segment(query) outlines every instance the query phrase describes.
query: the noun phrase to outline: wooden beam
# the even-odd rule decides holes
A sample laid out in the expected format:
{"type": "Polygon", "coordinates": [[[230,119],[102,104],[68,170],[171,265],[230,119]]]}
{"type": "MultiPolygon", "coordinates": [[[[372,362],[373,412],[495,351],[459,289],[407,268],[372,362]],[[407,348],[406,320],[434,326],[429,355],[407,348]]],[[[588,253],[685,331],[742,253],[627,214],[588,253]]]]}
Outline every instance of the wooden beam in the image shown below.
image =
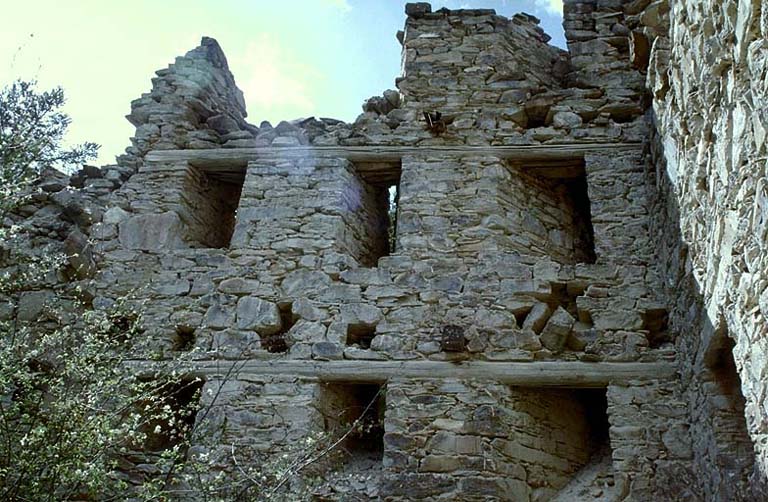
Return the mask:
{"type": "MultiPolygon", "coordinates": [[[[450,378],[495,381],[514,386],[536,387],[593,388],[639,380],[668,380],[676,377],[676,366],[669,362],[632,363],[586,362],[495,362],[475,361],[458,363],[431,361],[380,361],[346,360],[342,361],[260,360],[201,360],[190,363],[188,373],[209,378],[216,377],[242,378],[264,376],[294,377],[322,381],[353,382],[384,382],[393,378],[418,379],[443,379],[450,378]]],[[[161,371],[162,363],[134,362],[139,367],[139,371],[161,371]]]]}
{"type": "Polygon", "coordinates": [[[145,159],[149,162],[188,162],[200,168],[204,168],[229,165],[244,168],[248,162],[280,158],[323,157],[345,158],[355,163],[398,163],[404,156],[415,155],[431,157],[452,156],[464,157],[488,155],[516,161],[556,161],[582,158],[587,153],[616,153],[624,151],[636,151],[642,148],[642,144],[598,143],[575,143],[570,144],[521,145],[509,146],[333,146],[310,146],[275,148],[270,147],[256,148],[248,148],[189,150],[155,150],[148,152],[145,159]]]}

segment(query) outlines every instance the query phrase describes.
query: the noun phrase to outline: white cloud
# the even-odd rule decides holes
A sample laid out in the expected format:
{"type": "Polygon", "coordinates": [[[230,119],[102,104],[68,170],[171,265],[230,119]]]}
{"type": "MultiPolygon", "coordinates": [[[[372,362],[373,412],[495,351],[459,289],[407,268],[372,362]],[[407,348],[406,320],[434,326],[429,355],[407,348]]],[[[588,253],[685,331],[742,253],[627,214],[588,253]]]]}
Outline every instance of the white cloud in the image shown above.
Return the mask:
{"type": "Polygon", "coordinates": [[[351,6],[347,0],[321,0],[321,3],[338,9],[344,12],[351,10],[351,6]]]}
{"type": "Polygon", "coordinates": [[[250,43],[242,55],[233,58],[233,73],[237,74],[237,84],[242,89],[247,105],[249,117],[257,122],[265,118],[272,120],[276,117],[285,118],[297,118],[293,115],[310,112],[315,108],[310,83],[322,78],[321,73],[315,68],[300,61],[289,52],[284,50],[273,36],[262,33],[255,42],[250,43]]]}
{"type": "Polygon", "coordinates": [[[563,11],[563,0],[534,0],[537,5],[542,8],[548,12],[562,15],[563,11]]]}

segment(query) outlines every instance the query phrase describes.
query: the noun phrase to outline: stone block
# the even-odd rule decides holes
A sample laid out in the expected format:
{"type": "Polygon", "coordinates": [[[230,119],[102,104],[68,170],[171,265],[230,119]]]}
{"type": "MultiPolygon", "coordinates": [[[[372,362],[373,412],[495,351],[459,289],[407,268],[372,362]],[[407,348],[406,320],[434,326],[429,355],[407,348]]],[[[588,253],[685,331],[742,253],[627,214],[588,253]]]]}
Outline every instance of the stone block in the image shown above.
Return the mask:
{"type": "Polygon", "coordinates": [[[351,346],[344,349],[344,358],[352,360],[376,360],[378,361],[387,360],[387,355],[372,350],[364,349],[355,346],[351,346]]]}
{"type": "Polygon", "coordinates": [[[352,303],[350,304],[342,304],[340,308],[342,322],[350,325],[371,326],[375,326],[383,317],[380,309],[372,305],[361,303],[352,303]]]}
{"type": "Polygon", "coordinates": [[[431,455],[422,459],[419,470],[422,472],[451,472],[459,469],[461,465],[460,459],[458,457],[445,455],[431,455]]]}
{"type": "Polygon", "coordinates": [[[554,352],[560,352],[564,347],[574,324],[575,320],[564,308],[558,307],[547,322],[540,335],[540,340],[543,346],[554,352]]]}
{"type": "Polygon", "coordinates": [[[388,352],[392,353],[398,351],[402,346],[402,340],[396,337],[389,335],[379,334],[374,337],[371,341],[371,350],[377,351],[388,352]]]}
{"type": "Polygon", "coordinates": [[[317,307],[311,300],[302,297],[293,302],[291,308],[293,314],[304,320],[313,321],[320,321],[328,318],[328,313],[324,310],[317,307]]]}
{"type": "Polygon", "coordinates": [[[239,299],[237,303],[237,325],[239,329],[254,330],[263,335],[268,335],[277,333],[282,326],[282,323],[278,306],[274,303],[250,296],[246,296],[239,299]]]}
{"type": "Polygon", "coordinates": [[[130,217],[130,213],[126,212],[126,211],[119,207],[111,207],[105,211],[102,218],[102,222],[109,225],[117,225],[121,223],[130,217]]]}
{"type": "Polygon", "coordinates": [[[546,303],[536,302],[525,318],[522,325],[523,330],[530,330],[537,334],[541,333],[552,313],[550,308],[546,303]]]}
{"type": "Polygon", "coordinates": [[[18,301],[17,314],[18,321],[35,321],[43,312],[46,306],[50,304],[54,299],[54,294],[50,291],[33,291],[22,293],[18,301]]]}
{"type": "Polygon", "coordinates": [[[443,431],[439,431],[429,441],[427,447],[430,451],[452,453],[468,455],[477,455],[482,453],[482,439],[476,436],[460,435],[451,432],[443,431]]]}
{"type": "Polygon", "coordinates": [[[176,212],[170,211],[159,214],[148,214],[132,216],[121,222],[119,226],[119,241],[125,248],[149,251],[156,251],[176,249],[187,247],[183,239],[184,231],[184,225],[176,212]]]}
{"type": "Polygon", "coordinates": [[[312,345],[312,355],[313,359],[326,360],[336,360],[343,359],[344,355],[344,347],[338,344],[329,342],[317,342],[312,345]]]}
{"type": "Polygon", "coordinates": [[[301,296],[326,290],[331,285],[331,278],[325,273],[318,271],[312,271],[304,269],[300,269],[290,273],[283,280],[281,286],[285,295],[291,297],[301,296]]]}
{"type": "Polygon", "coordinates": [[[460,488],[460,493],[467,494],[472,494],[483,500],[516,500],[514,501],[530,500],[531,489],[524,481],[512,479],[505,479],[482,477],[467,477],[460,480],[459,484],[460,488]]]}
{"type": "Polygon", "coordinates": [[[553,119],[553,126],[556,128],[563,128],[570,129],[575,128],[581,126],[582,122],[581,118],[578,114],[568,111],[559,111],[554,114],[553,119]]]}
{"type": "Polygon", "coordinates": [[[93,255],[93,248],[85,235],[80,230],[76,228],[68,235],[63,244],[65,253],[67,254],[68,262],[74,271],[74,275],[80,279],[91,277],[96,273],[96,266],[93,255]]]}
{"type": "MultiPolygon", "coordinates": [[[[286,338],[289,344],[295,344],[299,343],[306,344],[310,344],[325,341],[327,328],[322,323],[299,320],[286,334],[286,338]]],[[[334,339],[332,342],[336,342],[334,339]]]]}
{"type": "Polygon", "coordinates": [[[405,15],[417,18],[429,13],[431,13],[431,5],[426,2],[419,2],[415,3],[406,3],[405,8],[405,15]]]}
{"type": "Polygon", "coordinates": [[[229,307],[216,304],[209,307],[203,319],[204,326],[220,329],[232,327],[235,322],[235,313],[233,309],[229,307]]]}
{"type": "Polygon", "coordinates": [[[249,294],[258,290],[260,284],[259,281],[252,280],[239,277],[233,277],[221,281],[218,288],[222,293],[229,294],[249,294]]]}

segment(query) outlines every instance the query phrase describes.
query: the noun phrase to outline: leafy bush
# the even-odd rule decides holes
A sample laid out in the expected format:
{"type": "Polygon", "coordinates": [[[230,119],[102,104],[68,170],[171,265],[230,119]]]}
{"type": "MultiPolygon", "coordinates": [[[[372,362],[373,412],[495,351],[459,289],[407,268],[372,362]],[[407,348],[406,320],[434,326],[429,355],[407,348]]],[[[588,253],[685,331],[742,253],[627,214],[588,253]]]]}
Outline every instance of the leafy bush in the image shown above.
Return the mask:
{"type": "MultiPolygon", "coordinates": [[[[0,501],[105,500],[305,500],[323,479],[324,464],[351,431],[336,434],[316,433],[278,453],[248,451],[231,445],[222,458],[222,446],[206,420],[219,395],[208,396],[204,409],[198,409],[204,381],[188,376],[189,358],[195,357],[194,351],[157,364],[154,371],[129,359],[141,335],[141,304],[127,294],[108,309],[94,309],[87,281],[69,282],[83,276],[71,272],[72,258],[63,252],[61,232],[56,235],[27,222],[38,210],[45,212],[50,197],[37,186],[37,177],[51,166],[67,167],[94,157],[98,147],[91,142],[67,149],[60,146],[70,119],[59,110],[65,99],[61,89],[38,93],[33,82],[17,81],[0,91],[0,501]]],[[[64,233],[76,229],[76,224],[61,222],[64,233]]],[[[223,379],[237,378],[237,365],[223,379]]]]}

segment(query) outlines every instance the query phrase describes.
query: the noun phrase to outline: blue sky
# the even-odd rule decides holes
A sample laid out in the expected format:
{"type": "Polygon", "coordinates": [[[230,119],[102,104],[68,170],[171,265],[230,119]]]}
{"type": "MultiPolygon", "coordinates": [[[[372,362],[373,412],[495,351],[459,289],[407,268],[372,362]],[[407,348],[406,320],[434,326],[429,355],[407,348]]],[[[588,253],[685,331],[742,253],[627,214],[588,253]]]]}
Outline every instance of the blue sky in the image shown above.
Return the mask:
{"type": "MultiPolygon", "coordinates": [[[[360,113],[362,100],[394,86],[400,63],[400,48],[394,34],[403,27],[405,1],[393,0],[161,0],[106,1],[102,0],[29,0],[4,7],[4,16],[10,20],[0,33],[0,86],[15,78],[36,78],[43,88],[62,85],[68,98],[66,109],[73,121],[68,140],[74,142],[89,140],[103,145],[98,163],[110,163],[128,144],[134,128],[123,118],[130,110],[130,101],[150,89],[155,70],[166,67],[176,57],[195,47],[203,35],[215,37],[224,49],[237,82],[245,94],[249,122],[288,120],[315,115],[351,121],[360,113]]],[[[432,2],[433,8],[493,8],[506,17],[521,11],[537,15],[555,45],[565,46],[562,31],[561,0],[449,0],[432,2]]]]}

